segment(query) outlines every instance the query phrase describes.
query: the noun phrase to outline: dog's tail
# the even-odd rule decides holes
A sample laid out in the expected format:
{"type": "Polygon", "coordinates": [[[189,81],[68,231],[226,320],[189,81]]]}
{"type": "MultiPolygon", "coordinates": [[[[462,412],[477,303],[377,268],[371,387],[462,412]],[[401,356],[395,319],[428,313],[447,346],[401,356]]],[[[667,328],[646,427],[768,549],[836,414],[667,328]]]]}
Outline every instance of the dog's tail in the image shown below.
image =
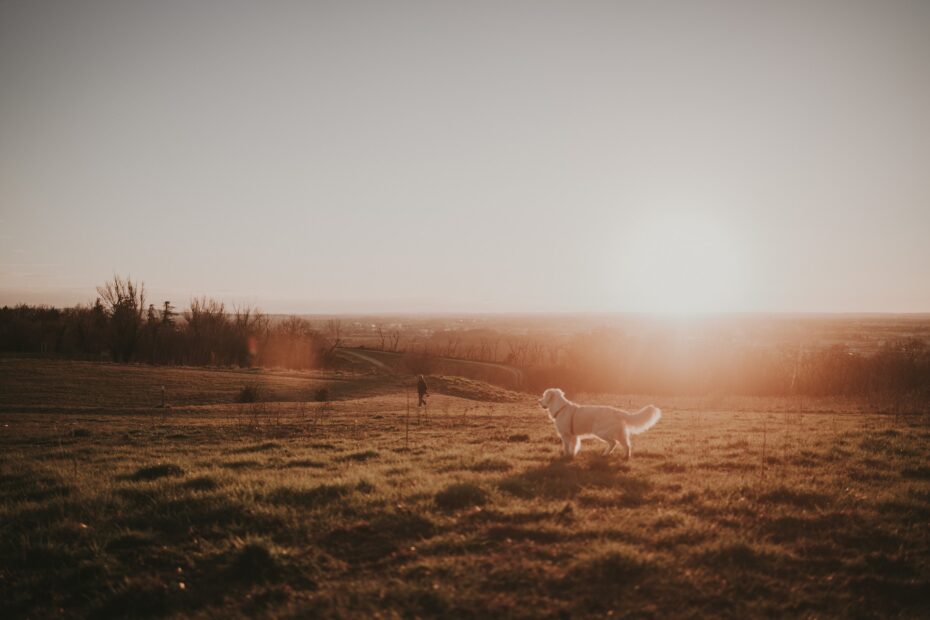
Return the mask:
{"type": "Polygon", "coordinates": [[[639,434],[645,432],[655,425],[661,419],[661,410],[653,405],[649,405],[644,407],[635,413],[627,414],[626,419],[627,427],[632,434],[639,434]]]}

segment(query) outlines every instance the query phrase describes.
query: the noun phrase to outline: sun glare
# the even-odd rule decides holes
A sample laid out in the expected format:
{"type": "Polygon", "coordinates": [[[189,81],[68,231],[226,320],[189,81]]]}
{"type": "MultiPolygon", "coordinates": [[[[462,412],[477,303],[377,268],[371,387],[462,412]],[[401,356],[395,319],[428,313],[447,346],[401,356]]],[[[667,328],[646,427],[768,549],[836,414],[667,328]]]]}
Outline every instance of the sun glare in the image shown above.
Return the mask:
{"type": "Polygon", "coordinates": [[[626,281],[622,286],[622,303],[632,310],[666,313],[695,313],[737,310],[740,300],[741,272],[744,259],[735,238],[724,224],[704,216],[677,213],[663,217],[653,217],[643,221],[631,230],[631,238],[624,252],[623,264],[626,281]]]}

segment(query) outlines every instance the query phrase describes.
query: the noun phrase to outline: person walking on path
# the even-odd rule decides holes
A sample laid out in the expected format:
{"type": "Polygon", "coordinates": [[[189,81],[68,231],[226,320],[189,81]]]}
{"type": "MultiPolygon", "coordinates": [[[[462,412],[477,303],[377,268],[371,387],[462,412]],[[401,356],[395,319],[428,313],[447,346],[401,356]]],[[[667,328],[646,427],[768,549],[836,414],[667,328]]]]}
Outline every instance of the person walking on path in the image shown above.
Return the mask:
{"type": "Polygon", "coordinates": [[[426,406],[426,400],[425,400],[428,395],[428,387],[422,374],[419,374],[417,378],[418,407],[422,406],[426,406]]]}

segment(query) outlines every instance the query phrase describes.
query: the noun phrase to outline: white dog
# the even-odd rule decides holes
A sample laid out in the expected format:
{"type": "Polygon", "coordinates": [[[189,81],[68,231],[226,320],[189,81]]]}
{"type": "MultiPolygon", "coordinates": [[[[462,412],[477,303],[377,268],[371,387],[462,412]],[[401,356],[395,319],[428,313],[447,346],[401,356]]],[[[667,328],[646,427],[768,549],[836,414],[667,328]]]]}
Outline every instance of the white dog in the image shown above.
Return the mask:
{"type": "Polygon", "coordinates": [[[563,443],[564,455],[572,457],[579,452],[582,439],[595,438],[607,443],[604,456],[611,454],[621,442],[626,447],[628,460],[632,455],[631,434],[639,434],[645,432],[657,423],[661,417],[661,410],[653,405],[647,405],[634,414],[611,406],[589,405],[579,405],[567,399],[561,389],[551,388],[546,390],[538,402],[541,407],[547,410],[563,443]]]}

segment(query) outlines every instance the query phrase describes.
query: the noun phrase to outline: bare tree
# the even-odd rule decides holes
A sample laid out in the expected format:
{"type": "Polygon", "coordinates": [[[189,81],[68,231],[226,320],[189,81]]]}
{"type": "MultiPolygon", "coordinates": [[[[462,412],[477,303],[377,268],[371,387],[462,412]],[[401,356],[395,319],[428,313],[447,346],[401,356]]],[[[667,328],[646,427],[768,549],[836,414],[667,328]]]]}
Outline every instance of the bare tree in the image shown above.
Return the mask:
{"type": "Polygon", "coordinates": [[[529,351],[529,344],[522,340],[514,338],[515,339],[508,339],[507,343],[509,351],[506,360],[506,362],[518,367],[525,367],[529,351]]]}
{"type": "Polygon", "coordinates": [[[149,304],[145,324],[147,334],[149,361],[150,364],[155,364],[158,347],[158,334],[161,324],[156,310],[154,304],[149,304]]]}
{"type": "Polygon", "coordinates": [[[161,312],[161,322],[163,326],[169,327],[174,325],[176,313],[173,306],[166,300],[163,305],[163,308],[161,312]]]}
{"type": "Polygon", "coordinates": [[[551,343],[546,346],[548,358],[548,364],[555,366],[559,364],[561,357],[561,346],[556,343],[551,343]]]}
{"type": "Polygon", "coordinates": [[[110,339],[114,358],[118,361],[129,361],[133,356],[142,326],[145,304],[144,282],[135,283],[128,277],[124,279],[115,274],[112,280],[97,288],[98,293],[110,320],[110,339]]]}
{"type": "Polygon", "coordinates": [[[308,320],[292,315],[284,319],[280,325],[280,330],[285,337],[296,340],[310,335],[314,332],[308,320]]]}
{"type": "Polygon", "coordinates": [[[455,357],[460,341],[458,337],[454,337],[450,335],[446,339],[446,345],[442,354],[447,357],[455,357]]]}
{"type": "Polygon", "coordinates": [[[528,358],[530,366],[539,365],[545,362],[545,347],[543,343],[538,340],[534,339],[529,342],[528,349],[528,358]]]}
{"type": "Polygon", "coordinates": [[[251,366],[254,359],[258,353],[258,335],[266,330],[268,320],[259,309],[248,306],[237,307],[234,308],[233,321],[233,341],[231,345],[233,349],[232,355],[239,366],[251,366]]]}
{"type": "Polygon", "coordinates": [[[192,298],[189,310],[184,311],[183,316],[186,322],[186,328],[189,345],[187,352],[189,363],[204,364],[216,364],[228,342],[227,335],[230,330],[230,326],[224,303],[207,297],[192,298]]]}
{"type": "Polygon", "coordinates": [[[334,362],[336,349],[342,346],[342,324],[341,320],[335,319],[329,319],[326,324],[325,343],[324,348],[322,348],[323,359],[330,363],[334,362]]]}

